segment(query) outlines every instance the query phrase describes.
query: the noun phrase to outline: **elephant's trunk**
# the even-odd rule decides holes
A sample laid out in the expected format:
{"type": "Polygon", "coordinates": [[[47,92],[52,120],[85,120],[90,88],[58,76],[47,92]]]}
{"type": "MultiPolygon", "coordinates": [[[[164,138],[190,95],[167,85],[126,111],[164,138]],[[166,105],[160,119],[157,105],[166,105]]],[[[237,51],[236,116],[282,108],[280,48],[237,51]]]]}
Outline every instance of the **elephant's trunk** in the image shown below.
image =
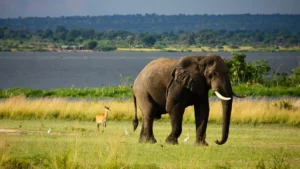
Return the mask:
{"type": "Polygon", "coordinates": [[[227,101],[222,100],[223,117],[222,135],[222,139],[220,141],[218,140],[215,141],[216,144],[221,145],[225,143],[226,143],[226,142],[228,138],[230,122],[232,106],[232,97],[231,95],[231,99],[227,101]]]}

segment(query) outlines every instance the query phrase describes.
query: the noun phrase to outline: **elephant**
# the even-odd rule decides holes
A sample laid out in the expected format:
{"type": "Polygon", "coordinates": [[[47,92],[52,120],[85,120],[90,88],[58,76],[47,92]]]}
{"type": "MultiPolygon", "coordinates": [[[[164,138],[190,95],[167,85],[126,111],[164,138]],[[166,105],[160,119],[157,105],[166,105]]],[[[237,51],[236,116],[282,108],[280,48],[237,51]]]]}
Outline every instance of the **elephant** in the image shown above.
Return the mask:
{"type": "Polygon", "coordinates": [[[194,111],[196,131],[196,139],[195,144],[207,146],[208,144],[205,139],[207,126],[209,115],[209,90],[212,89],[215,93],[217,97],[221,99],[223,114],[222,137],[220,141],[216,139],[215,143],[219,145],[226,143],[229,134],[229,130],[232,106],[232,100],[233,96],[239,97],[233,92],[228,73],[228,69],[225,63],[221,57],[216,55],[209,55],[205,56],[185,56],[179,59],[163,58],[159,58],[152,61],[146,65],[136,78],[132,87],[133,93],[134,109],[133,130],[135,131],[138,126],[137,109],[137,103],[142,113],[142,123],[139,141],[141,143],[157,143],[153,133],[153,121],[160,119],[162,114],[169,114],[171,121],[172,131],[164,142],[172,144],[178,144],[178,139],[182,131],[182,125],[183,115],[186,107],[194,105],[194,111]]]}

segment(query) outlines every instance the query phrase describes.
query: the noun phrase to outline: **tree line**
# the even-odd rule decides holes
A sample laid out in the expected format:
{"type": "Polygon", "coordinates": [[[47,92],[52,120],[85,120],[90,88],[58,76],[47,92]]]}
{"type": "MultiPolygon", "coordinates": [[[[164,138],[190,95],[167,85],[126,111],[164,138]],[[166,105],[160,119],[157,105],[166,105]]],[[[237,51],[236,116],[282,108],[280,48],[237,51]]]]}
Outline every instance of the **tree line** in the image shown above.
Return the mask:
{"type": "Polygon", "coordinates": [[[37,42],[62,43],[67,44],[80,44],[95,41],[101,46],[105,46],[114,49],[117,47],[146,47],[163,48],[167,46],[175,45],[198,46],[208,46],[222,49],[222,46],[227,45],[233,48],[237,48],[240,46],[267,47],[277,47],[281,46],[285,47],[298,46],[300,45],[300,31],[296,32],[285,30],[233,30],[235,31],[205,29],[199,30],[195,32],[183,31],[176,32],[172,31],[160,33],[152,32],[136,32],[112,30],[96,32],[94,29],[86,29],[78,28],[68,29],[63,26],[57,26],[55,30],[47,29],[39,29],[33,32],[26,29],[16,30],[6,27],[0,27],[0,39],[7,40],[17,40],[21,42],[27,40],[37,42]]]}
{"type": "Polygon", "coordinates": [[[187,15],[183,14],[175,15],[168,15],[146,14],[145,15],[137,14],[135,15],[117,15],[95,16],[73,16],[51,17],[36,17],[0,18],[0,26],[7,26],[13,29],[27,29],[30,31],[35,31],[39,29],[45,30],[48,29],[54,30],[58,26],[64,26],[68,29],[78,28],[93,29],[97,31],[118,30],[124,30],[132,32],[159,32],[172,31],[177,32],[182,30],[185,31],[196,31],[200,29],[206,29],[219,30],[224,29],[229,31],[236,30],[254,30],[258,29],[263,30],[268,30],[283,29],[293,31],[300,31],[300,15],[280,14],[270,14],[272,15],[258,14],[254,15],[250,14],[224,15],[187,15]]]}

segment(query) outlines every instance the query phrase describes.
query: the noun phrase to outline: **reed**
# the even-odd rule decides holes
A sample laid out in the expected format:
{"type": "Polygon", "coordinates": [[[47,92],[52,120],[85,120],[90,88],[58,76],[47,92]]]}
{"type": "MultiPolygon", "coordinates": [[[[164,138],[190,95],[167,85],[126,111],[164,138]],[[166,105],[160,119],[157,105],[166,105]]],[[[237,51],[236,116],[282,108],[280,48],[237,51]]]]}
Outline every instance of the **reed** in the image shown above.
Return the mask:
{"type": "MultiPolygon", "coordinates": [[[[10,119],[60,119],[75,120],[94,121],[96,114],[104,113],[103,107],[106,106],[110,107],[111,111],[110,115],[108,117],[108,121],[113,120],[133,120],[134,110],[133,102],[130,100],[123,101],[119,100],[93,101],[89,100],[70,100],[61,98],[43,99],[27,99],[23,96],[15,96],[0,102],[0,117],[10,119]]],[[[266,123],[285,124],[295,126],[300,125],[300,109],[292,106],[298,101],[294,99],[269,100],[261,98],[263,99],[242,99],[234,101],[232,111],[231,122],[236,123],[251,124],[266,123]]],[[[222,123],[222,107],[220,101],[210,101],[210,117],[209,119],[210,123],[215,123],[219,124],[222,123]]],[[[194,112],[193,107],[188,107],[185,112],[184,117],[184,123],[194,122],[194,112]]],[[[162,115],[162,121],[170,119],[168,115],[162,115]]],[[[138,115],[141,120],[141,114],[139,110],[138,115]]]]}

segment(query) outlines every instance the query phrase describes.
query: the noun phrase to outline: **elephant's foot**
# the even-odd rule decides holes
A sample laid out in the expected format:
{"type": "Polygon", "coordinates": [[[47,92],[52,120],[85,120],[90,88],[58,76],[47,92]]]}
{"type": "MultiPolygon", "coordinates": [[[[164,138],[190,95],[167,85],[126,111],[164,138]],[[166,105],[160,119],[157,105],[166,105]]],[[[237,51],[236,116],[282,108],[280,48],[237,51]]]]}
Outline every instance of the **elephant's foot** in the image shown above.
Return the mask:
{"type": "Polygon", "coordinates": [[[209,146],[209,144],[205,141],[200,141],[202,142],[197,141],[196,140],[195,145],[200,146],[209,146]]]}
{"type": "Polygon", "coordinates": [[[199,138],[199,139],[196,140],[195,145],[206,146],[210,145],[205,141],[206,137],[206,135],[204,135],[204,136],[199,138]]]}
{"type": "Polygon", "coordinates": [[[140,143],[148,143],[153,144],[157,142],[157,140],[153,137],[155,136],[151,137],[147,137],[143,136],[145,137],[140,137],[139,142],[140,143]]]}
{"type": "Polygon", "coordinates": [[[166,143],[173,144],[173,145],[178,144],[178,139],[174,137],[169,136],[169,138],[168,136],[166,140],[165,141],[166,143]]]}

